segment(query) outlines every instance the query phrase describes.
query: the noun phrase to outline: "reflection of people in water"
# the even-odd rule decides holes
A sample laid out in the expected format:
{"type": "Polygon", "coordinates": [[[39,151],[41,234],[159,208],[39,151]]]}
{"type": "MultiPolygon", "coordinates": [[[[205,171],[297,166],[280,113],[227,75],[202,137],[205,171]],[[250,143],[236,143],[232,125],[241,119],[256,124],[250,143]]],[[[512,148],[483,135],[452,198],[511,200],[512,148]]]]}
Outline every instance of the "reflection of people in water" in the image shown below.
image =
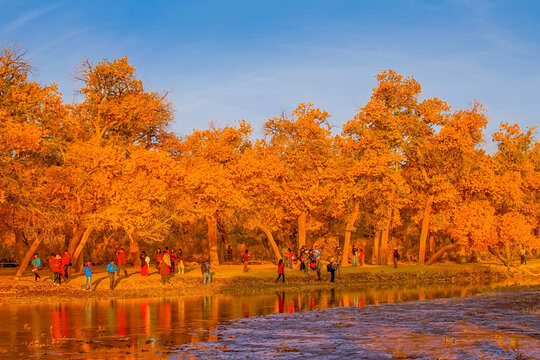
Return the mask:
{"type": "Polygon", "coordinates": [[[277,291],[276,294],[278,297],[278,312],[280,313],[284,313],[285,297],[285,295],[284,290],[280,295],[277,291]]]}

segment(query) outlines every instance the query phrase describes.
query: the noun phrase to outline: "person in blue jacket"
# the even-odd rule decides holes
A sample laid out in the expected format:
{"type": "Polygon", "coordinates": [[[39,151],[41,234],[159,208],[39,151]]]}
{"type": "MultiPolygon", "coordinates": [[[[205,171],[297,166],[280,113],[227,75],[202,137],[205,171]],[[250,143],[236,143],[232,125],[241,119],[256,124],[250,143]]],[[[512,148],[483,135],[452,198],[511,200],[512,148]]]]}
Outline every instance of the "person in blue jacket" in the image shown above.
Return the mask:
{"type": "Polygon", "coordinates": [[[114,260],[111,260],[106,269],[110,280],[110,289],[113,290],[114,288],[115,274],[117,271],[117,267],[114,262],[114,260]]]}
{"type": "Polygon", "coordinates": [[[90,290],[93,291],[92,284],[92,274],[93,266],[91,262],[86,262],[84,267],[85,277],[86,275],[86,280],[84,288],[85,291],[88,290],[88,284],[90,290]]]}
{"type": "Polygon", "coordinates": [[[33,258],[31,264],[33,268],[32,270],[34,273],[35,277],[35,281],[36,281],[40,278],[41,278],[38,272],[41,268],[41,260],[38,255],[39,254],[35,253],[33,258]]]}

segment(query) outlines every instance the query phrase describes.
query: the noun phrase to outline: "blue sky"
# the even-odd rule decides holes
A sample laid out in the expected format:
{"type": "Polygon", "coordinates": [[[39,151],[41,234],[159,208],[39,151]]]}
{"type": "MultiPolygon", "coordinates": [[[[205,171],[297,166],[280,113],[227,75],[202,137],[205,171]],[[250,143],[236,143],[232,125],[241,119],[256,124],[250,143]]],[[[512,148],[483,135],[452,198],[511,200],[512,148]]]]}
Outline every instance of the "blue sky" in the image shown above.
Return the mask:
{"type": "Polygon", "coordinates": [[[26,1],[0,0],[0,45],[7,46],[15,44],[28,51],[38,80],[43,84],[57,82],[67,102],[73,102],[78,85],[73,79],[74,70],[84,57],[96,62],[103,58],[128,57],[148,89],[168,92],[176,110],[175,120],[171,127],[179,136],[206,127],[212,122],[223,127],[243,118],[253,124],[258,136],[265,120],[285,110],[290,111],[300,102],[309,101],[329,112],[336,131],[365,104],[375,84],[374,76],[383,69],[394,69],[404,75],[413,75],[422,84],[425,97],[438,97],[447,101],[454,109],[467,107],[475,98],[485,105],[490,120],[488,134],[496,130],[501,120],[526,126],[540,123],[540,23],[540,1],[483,1],[479,0],[427,1],[416,0],[372,1],[293,1],[266,0],[236,1],[26,1]]]}

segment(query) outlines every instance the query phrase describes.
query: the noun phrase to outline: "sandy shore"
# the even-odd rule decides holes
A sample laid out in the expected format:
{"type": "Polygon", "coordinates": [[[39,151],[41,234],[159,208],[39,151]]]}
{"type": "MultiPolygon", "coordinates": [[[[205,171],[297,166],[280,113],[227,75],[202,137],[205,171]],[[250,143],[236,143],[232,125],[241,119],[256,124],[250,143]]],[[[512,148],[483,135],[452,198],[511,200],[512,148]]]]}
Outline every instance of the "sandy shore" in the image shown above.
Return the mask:
{"type": "Polygon", "coordinates": [[[216,332],[217,342],[185,344],[171,358],[186,359],[195,357],[209,359],[264,359],[283,358],[287,359],[312,358],[339,359],[491,359],[540,359],[540,290],[536,289],[522,291],[510,291],[456,299],[445,299],[388,304],[376,306],[337,308],[300,312],[292,314],[276,314],[228,322],[220,325],[216,332]]]}
{"type": "MultiPolygon", "coordinates": [[[[13,279],[15,269],[0,269],[0,304],[56,302],[78,301],[92,299],[130,298],[190,295],[207,295],[215,293],[250,294],[266,291],[279,290],[295,290],[325,288],[338,288],[360,286],[389,286],[407,283],[416,284],[496,282],[507,278],[506,270],[501,266],[493,264],[440,264],[434,266],[404,265],[395,270],[390,266],[343,267],[337,277],[335,284],[329,284],[329,275],[323,270],[323,280],[319,281],[315,273],[305,274],[295,269],[286,271],[286,284],[275,284],[276,270],[274,265],[261,265],[251,266],[249,273],[243,273],[241,266],[232,265],[219,267],[215,273],[213,283],[208,286],[203,286],[201,273],[197,266],[187,269],[186,274],[176,274],[172,279],[173,286],[160,285],[160,276],[153,268],[149,277],[141,277],[137,268],[128,268],[128,276],[118,276],[114,290],[109,290],[109,281],[103,267],[95,267],[93,277],[94,291],[82,291],[86,277],[74,273],[68,283],[56,287],[48,279],[50,273],[46,270],[41,271],[42,279],[36,283],[30,271],[17,281],[13,279]]],[[[529,270],[539,272],[540,261],[529,265],[529,270]]],[[[532,277],[533,281],[537,281],[539,277],[532,277]]]]}

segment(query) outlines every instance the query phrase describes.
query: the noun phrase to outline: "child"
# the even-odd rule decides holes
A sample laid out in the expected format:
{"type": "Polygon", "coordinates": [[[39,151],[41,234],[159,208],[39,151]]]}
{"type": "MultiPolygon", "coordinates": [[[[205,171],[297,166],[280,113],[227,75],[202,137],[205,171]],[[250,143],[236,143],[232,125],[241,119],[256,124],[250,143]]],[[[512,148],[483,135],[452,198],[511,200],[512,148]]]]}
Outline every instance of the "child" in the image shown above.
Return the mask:
{"type": "Polygon", "coordinates": [[[110,280],[110,290],[113,290],[114,288],[115,276],[115,272],[117,271],[117,267],[114,263],[114,260],[111,260],[106,269],[110,280]]]}
{"type": "Polygon", "coordinates": [[[88,290],[88,284],[90,290],[93,291],[91,277],[92,279],[92,274],[93,266],[91,262],[86,262],[84,267],[85,277],[86,275],[86,280],[84,288],[85,291],[88,290]]]}
{"type": "Polygon", "coordinates": [[[32,263],[33,268],[32,270],[34,273],[35,277],[35,281],[37,281],[40,277],[38,273],[38,272],[41,268],[41,261],[37,253],[35,253],[31,265],[32,263]]]}

